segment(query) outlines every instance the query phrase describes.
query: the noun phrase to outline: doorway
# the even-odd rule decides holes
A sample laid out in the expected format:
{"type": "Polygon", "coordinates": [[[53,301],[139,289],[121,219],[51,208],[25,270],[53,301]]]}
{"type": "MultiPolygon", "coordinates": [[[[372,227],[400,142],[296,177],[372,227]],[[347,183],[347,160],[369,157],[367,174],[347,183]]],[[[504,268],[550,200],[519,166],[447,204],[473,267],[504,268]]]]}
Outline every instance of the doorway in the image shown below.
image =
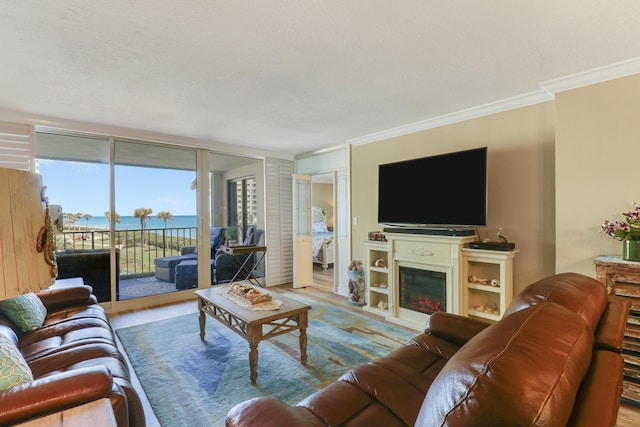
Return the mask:
{"type": "Polygon", "coordinates": [[[333,173],[311,175],[312,185],[312,233],[313,237],[312,248],[313,270],[313,286],[332,292],[335,292],[335,280],[336,250],[337,242],[335,234],[335,215],[334,202],[335,198],[333,173]]]}

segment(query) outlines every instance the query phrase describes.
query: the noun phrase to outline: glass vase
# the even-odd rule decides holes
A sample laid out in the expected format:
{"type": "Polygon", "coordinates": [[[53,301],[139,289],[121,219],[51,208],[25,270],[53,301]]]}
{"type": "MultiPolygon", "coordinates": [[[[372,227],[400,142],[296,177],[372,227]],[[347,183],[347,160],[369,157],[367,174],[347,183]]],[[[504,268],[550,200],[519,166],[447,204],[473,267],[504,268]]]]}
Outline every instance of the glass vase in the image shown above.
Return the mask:
{"type": "Polygon", "coordinates": [[[636,238],[635,236],[632,238],[628,238],[623,241],[623,254],[622,259],[630,261],[640,261],[640,238],[636,238]]]}

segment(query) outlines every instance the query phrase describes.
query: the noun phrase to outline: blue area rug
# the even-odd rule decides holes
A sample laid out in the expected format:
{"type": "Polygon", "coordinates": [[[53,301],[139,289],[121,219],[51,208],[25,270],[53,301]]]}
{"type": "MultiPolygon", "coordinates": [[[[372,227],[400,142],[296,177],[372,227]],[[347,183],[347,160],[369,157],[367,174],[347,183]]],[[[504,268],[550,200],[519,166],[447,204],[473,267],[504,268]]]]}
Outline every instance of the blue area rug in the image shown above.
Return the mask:
{"type": "Polygon", "coordinates": [[[116,330],[157,417],[164,427],[183,426],[223,426],[227,412],[238,402],[258,396],[272,396],[294,405],[311,393],[334,381],[350,368],[386,354],[391,350],[400,346],[417,334],[394,326],[296,295],[290,294],[286,295],[310,304],[307,353],[308,357],[306,365],[300,364],[298,331],[261,342],[258,347],[259,352],[257,384],[251,384],[249,377],[248,346],[247,342],[213,318],[207,316],[205,341],[200,341],[198,313],[116,330]]]}

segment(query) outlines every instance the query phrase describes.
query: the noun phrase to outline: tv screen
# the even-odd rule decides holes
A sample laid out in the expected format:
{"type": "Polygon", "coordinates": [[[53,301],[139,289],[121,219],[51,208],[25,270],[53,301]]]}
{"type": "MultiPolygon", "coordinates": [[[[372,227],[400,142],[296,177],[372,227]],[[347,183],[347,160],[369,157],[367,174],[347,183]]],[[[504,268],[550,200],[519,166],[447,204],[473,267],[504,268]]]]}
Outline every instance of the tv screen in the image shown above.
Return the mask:
{"type": "Polygon", "coordinates": [[[474,149],[379,165],[378,210],[378,223],[383,225],[443,228],[461,228],[486,226],[487,204],[487,147],[474,149]]]}

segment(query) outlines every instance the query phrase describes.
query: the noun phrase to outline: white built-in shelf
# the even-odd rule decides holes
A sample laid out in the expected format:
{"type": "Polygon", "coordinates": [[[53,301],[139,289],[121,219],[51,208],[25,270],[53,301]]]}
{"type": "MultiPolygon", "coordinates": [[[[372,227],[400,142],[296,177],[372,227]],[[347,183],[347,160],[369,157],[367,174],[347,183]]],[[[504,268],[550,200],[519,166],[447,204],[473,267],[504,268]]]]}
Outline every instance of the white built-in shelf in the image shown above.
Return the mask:
{"type": "Polygon", "coordinates": [[[513,296],[513,260],[518,250],[506,251],[485,250],[466,248],[461,248],[462,255],[461,262],[462,269],[461,280],[463,286],[461,307],[463,315],[479,318],[493,322],[500,320],[513,296]],[[475,282],[468,279],[472,276],[479,280],[495,281],[497,286],[475,282]]]}

